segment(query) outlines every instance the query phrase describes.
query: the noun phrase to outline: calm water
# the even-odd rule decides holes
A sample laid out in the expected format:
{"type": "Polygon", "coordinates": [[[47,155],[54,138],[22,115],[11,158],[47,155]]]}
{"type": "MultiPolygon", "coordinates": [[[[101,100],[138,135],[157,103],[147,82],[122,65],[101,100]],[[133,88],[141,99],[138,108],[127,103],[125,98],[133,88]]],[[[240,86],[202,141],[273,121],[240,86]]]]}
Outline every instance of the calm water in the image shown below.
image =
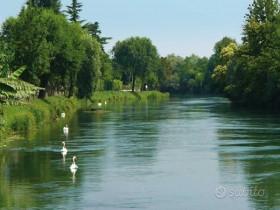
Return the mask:
{"type": "Polygon", "coordinates": [[[70,133],[67,139],[62,134],[63,123],[52,125],[45,125],[37,135],[23,140],[7,142],[7,147],[0,147],[0,209],[136,209],[167,210],[240,209],[280,209],[280,115],[255,112],[248,112],[232,109],[228,101],[221,98],[186,98],[172,100],[158,104],[152,104],[122,105],[107,107],[108,111],[103,113],[83,112],[76,114],[70,124],[70,133]],[[79,169],[74,177],[69,170],[72,155],[77,155],[79,169]],[[64,139],[69,151],[64,162],[59,150],[64,139]]]}

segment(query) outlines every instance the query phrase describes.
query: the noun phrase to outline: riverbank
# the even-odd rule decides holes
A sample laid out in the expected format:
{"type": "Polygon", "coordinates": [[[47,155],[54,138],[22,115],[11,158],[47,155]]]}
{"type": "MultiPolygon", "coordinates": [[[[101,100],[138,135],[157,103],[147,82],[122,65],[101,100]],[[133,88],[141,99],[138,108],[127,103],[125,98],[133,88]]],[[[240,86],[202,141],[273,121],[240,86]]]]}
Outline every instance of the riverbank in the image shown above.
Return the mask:
{"type": "Polygon", "coordinates": [[[41,126],[47,123],[54,122],[61,120],[61,113],[66,112],[66,121],[70,119],[73,113],[75,113],[78,109],[83,108],[90,106],[94,107],[99,102],[104,103],[105,101],[109,103],[114,102],[138,101],[161,100],[169,98],[169,94],[156,91],[136,92],[138,93],[127,92],[107,91],[102,92],[95,92],[92,97],[90,101],[80,100],[76,98],[68,98],[57,96],[49,97],[45,99],[38,99],[18,105],[7,105],[3,106],[3,112],[1,128],[0,135],[0,139],[8,136],[19,135],[25,135],[31,132],[35,131],[41,126]]]}
{"type": "Polygon", "coordinates": [[[161,100],[166,99],[170,97],[169,93],[164,93],[157,91],[153,91],[135,92],[115,91],[102,91],[100,92],[95,92],[92,97],[91,99],[93,103],[103,102],[107,101],[108,102],[117,102],[132,101],[136,101],[138,100],[142,101],[157,100],[161,100]]]}
{"type": "Polygon", "coordinates": [[[21,135],[25,135],[32,131],[37,129],[47,123],[58,121],[62,112],[68,113],[67,114],[66,118],[70,119],[69,118],[75,111],[81,107],[82,101],[75,98],[68,98],[55,96],[53,97],[49,97],[45,99],[38,99],[18,105],[7,105],[3,106],[3,124],[0,138],[1,137],[12,136],[20,134],[21,135]]]}

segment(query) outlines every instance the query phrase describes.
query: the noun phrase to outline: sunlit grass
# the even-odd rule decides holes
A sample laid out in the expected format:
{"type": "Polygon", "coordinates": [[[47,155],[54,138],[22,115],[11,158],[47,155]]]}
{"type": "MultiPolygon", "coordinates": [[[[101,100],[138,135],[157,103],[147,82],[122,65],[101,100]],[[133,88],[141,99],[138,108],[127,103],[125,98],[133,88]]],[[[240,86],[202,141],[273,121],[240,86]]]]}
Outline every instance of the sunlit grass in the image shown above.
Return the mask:
{"type": "Polygon", "coordinates": [[[101,92],[95,92],[91,98],[93,102],[97,102],[114,101],[114,102],[119,101],[140,101],[155,100],[159,100],[169,98],[169,94],[167,93],[162,93],[158,91],[152,91],[134,92],[114,91],[103,91],[101,92]]]}
{"type": "Polygon", "coordinates": [[[35,130],[44,124],[49,122],[55,120],[59,119],[62,112],[66,112],[69,116],[78,109],[80,105],[78,99],[70,99],[62,97],[50,97],[43,100],[37,99],[31,102],[27,102],[23,104],[10,106],[9,105],[3,106],[4,118],[4,129],[5,133],[21,133],[25,134],[31,131],[31,130],[35,130]]]}

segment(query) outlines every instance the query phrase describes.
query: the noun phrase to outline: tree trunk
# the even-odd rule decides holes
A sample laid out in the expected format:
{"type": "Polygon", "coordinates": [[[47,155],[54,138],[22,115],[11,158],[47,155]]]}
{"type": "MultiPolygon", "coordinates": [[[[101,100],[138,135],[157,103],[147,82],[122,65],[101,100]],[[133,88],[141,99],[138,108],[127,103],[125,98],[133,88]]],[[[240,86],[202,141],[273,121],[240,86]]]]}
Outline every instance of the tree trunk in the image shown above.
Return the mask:
{"type": "Polygon", "coordinates": [[[136,91],[135,90],[135,77],[132,73],[132,92],[136,91]]]}
{"type": "Polygon", "coordinates": [[[72,97],[74,94],[74,86],[73,81],[73,77],[71,74],[70,79],[70,84],[69,89],[68,98],[72,97]]]}
{"type": "Polygon", "coordinates": [[[42,90],[40,90],[39,93],[38,98],[44,99],[47,95],[48,81],[48,77],[49,76],[46,75],[42,76],[40,86],[46,89],[42,90]]]}

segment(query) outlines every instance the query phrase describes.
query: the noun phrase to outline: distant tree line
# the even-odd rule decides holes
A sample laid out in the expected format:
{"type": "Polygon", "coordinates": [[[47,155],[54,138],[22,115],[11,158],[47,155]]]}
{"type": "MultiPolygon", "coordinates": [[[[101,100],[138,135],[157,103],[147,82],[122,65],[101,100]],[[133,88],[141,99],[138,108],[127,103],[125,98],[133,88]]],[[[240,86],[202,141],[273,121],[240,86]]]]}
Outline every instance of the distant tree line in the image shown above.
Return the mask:
{"type": "Polygon", "coordinates": [[[263,106],[268,104],[274,106],[280,105],[280,25],[279,2],[275,0],[254,0],[247,15],[243,29],[243,36],[242,43],[238,44],[233,38],[225,37],[214,45],[214,54],[209,58],[194,55],[182,57],[171,54],[165,57],[161,57],[150,39],[143,37],[133,37],[117,42],[109,55],[105,52],[104,47],[111,38],[103,36],[98,22],[91,22],[81,19],[82,4],[78,1],[74,0],[62,11],[60,0],[28,0],[17,17],[9,18],[3,23],[0,36],[0,77],[6,77],[16,70],[24,66],[26,70],[21,74],[21,79],[34,85],[41,87],[39,96],[54,95],[76,96],[82,98],[90,98],[94,91],[129,89],[136,90],[153,89],[175,93],[189,93],[196,94],[207,93],[224,94],[233,101],[239,103],[263,106]]]}

